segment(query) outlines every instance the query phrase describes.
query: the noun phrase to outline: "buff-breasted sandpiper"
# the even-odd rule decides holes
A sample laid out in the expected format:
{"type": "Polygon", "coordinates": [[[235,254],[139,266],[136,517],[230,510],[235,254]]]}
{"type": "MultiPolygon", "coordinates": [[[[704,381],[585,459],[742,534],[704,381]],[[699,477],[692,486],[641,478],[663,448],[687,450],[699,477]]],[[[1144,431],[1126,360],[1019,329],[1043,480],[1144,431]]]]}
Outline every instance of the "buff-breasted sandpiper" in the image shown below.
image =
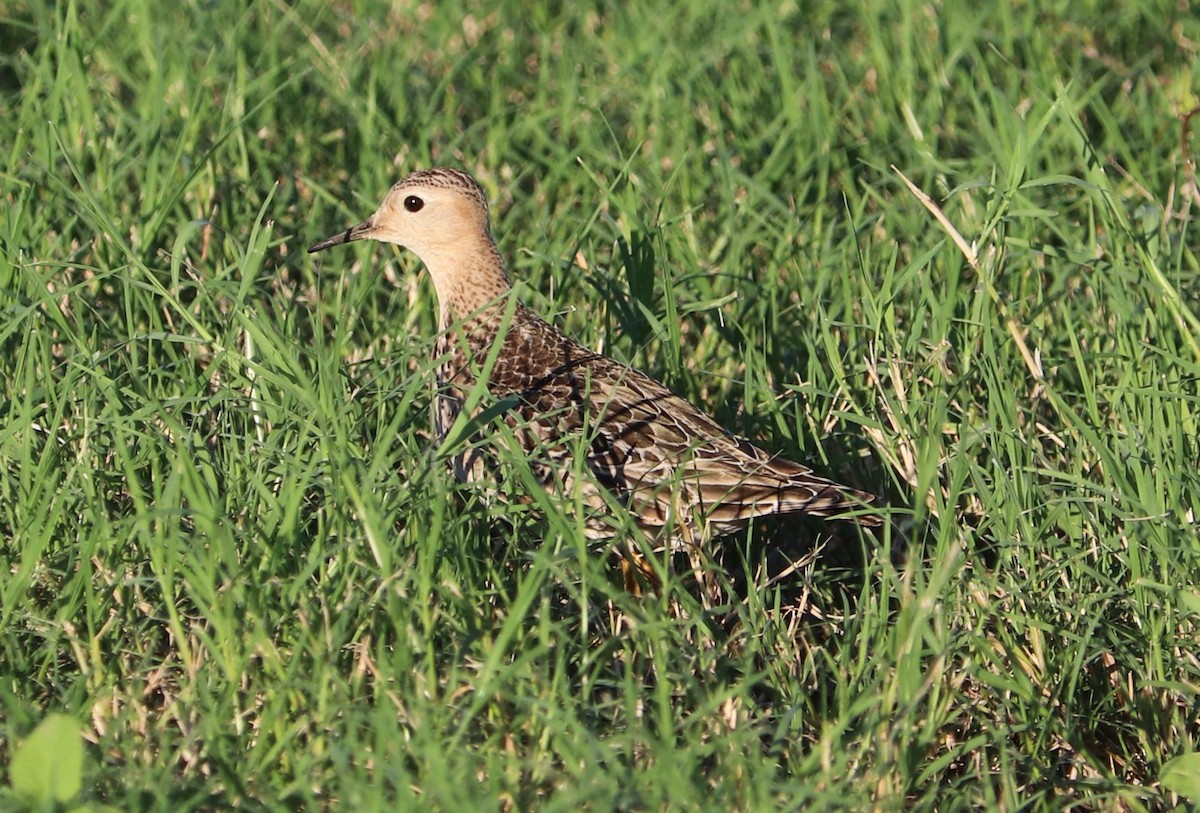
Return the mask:
{"type": "MultiPolygon", "coordinates": [[[[872,496],[813,474],[810,468],[769,453],[731,435],[705,413],[643,373],[577,343],[508,295],[513,287],[492,235],[486,195],[473,177],[459,170],[440,168],[413,172],[391,188],[376,212],[366,220],[312,246],[309,253],[365,238],[397,244],[412,251],[425,264],[440,303],[434,423],[439,437],[444,438],[486,367],[486,387],[494,399],[512,403],[503,419],[544,487],[570,496],[577,487],[595,512],[585,522],[591,538],[612,537],[614,524],[604,519],[616,498],[651,537],[670,544],[732,532],[757,516],[795,512],[821,517],[847,517],[870,527],[881,523],[880,515],[862,511],[872,496]]],[[[494,478],[480,446],[466,444],[454,457],[455,472],[464,481],[494,478]]]]}

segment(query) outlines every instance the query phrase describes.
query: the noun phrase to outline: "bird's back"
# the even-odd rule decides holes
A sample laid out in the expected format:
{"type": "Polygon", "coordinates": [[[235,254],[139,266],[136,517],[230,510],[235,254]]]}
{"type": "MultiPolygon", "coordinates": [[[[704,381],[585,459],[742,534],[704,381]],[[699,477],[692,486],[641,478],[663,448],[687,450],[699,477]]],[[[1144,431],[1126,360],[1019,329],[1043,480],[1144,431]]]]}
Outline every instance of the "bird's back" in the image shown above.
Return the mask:
{"type": "MultiPolygon", "coordinates": [[[[733,531],[751,518],[774,513],[801,512],[816,516],[835,516],[861,507],[871,497],[814,475],[809,468],[766,452],[729,434],[714,420],[647,375],[578,344],[519,304],[510,318],[478,321],[462,330],[445,332],[438,349],[443,355],[436,408],[439,436],[447,431],[478,375],[486,372],[488,389],[494,398],[513,400],[507,419],[521,448],[546,487],[571,493],[577,472],[588,469],[591,476],[578,484],[588,503],[600,510],[606,502],[595,486],[601,485],[632,511],[637,522],[655,536],[667,525],[706,525],[716,534],[733,531]],[[488,352],[497,339],[502,342],[487,371],[488,352]]],[[[474,445],[455,456],[457,476],[468,480],[484,478],[489,459],[474,445]]],[[[878,524],[874,514],[855,517],[862,524],[878,524]]],[[[597,535],[605,535],[602,526],[592,526],[597,535]]]]}

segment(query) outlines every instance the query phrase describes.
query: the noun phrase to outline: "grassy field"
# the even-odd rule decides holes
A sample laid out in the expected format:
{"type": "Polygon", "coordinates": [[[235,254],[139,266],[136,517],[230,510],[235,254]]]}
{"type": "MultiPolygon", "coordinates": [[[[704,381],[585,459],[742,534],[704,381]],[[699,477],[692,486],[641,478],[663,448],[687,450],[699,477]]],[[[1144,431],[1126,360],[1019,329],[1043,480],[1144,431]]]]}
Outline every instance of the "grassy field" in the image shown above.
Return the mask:
{"type": "MultiPolygon", "coordinates": [[[[0,809],[36,809],[37,760],[16,758],[41,720],[70,718],[54,749],[85,741],[78,793],[68,782],[58,804],[106,803],[120,810],[476,810],[1061,809],[1145,810],[1200,803],[1200,621],[1200,231],[1184,114],[1200,102],[1200,15],[1185,2],[927,3],[677,3],[669,13],[637,4],[403,3],[0,2],[0,725],[0,809]],[[544,498],[502,509],[449,479],[428,419],[436,302],[412,255],[366,243],[309,258],[304,247],[367,216],[394,180],[434,163],[472,171],[492,196],[496,235],[528,302],[580,340],[649,371],[753,441],[878,495],[890,522],[877,534],[843,523],[760,523],[713,554],[707,575],[724,585],[723,604],[701,607],[684,567],[654,597],[627,596],[611,556],[581,536],[581,514],[544,498]]],[[[499,486],[520,490],[529,470],[510,459],[499,486]]]]}

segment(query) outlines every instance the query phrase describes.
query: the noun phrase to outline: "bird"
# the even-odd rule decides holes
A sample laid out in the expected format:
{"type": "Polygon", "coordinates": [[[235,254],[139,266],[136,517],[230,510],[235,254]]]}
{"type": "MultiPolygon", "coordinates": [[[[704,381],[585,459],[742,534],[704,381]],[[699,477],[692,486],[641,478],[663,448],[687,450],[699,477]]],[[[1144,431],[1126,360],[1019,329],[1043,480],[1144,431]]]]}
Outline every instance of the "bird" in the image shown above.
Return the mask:
{"type": "MultiPolygon", "coordinates": [[[[432,410],[435,434],[443,442],[462,413],[475,418],[489,405],[472,392],[481,377],[501,417],[511,431],[491,434],[517,444],[543,488],[564,495],[581,494],[589,509],[583,529],[589,539],[611,538],[621,526],[610,515],[624,505],[641,531],[671,549],[735,532],[756,517],[783,514],[852,519],[866,528],[880,525],[882,516],[867,509],[874,496],[819,476],[809,467],[768,452],[728,432],[716,420],[650,376],[573,340],[517,299],[505,263],[492,234],[488,199],[481,185],[467,172],[444,167],[413,171],[392,186],[370,217],[307,248],[310,254],[355,241],[372,240],[399,245],[417,256],[431,278],[438,304],[438,332],[434,347],[436,388],[432,410]]],[[[459,481],[478,482],[496,478],[484,443],[469,443],[454,452],[451,464],[459,481]]]]}

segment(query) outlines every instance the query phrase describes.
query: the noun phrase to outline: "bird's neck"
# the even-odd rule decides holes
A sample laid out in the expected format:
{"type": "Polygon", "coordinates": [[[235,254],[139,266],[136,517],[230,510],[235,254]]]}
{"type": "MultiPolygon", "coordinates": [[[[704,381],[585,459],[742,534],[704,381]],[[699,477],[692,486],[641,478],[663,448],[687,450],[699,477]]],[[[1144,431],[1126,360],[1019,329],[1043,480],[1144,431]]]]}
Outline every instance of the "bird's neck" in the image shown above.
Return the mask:
{"type": "Polygon", "coordinates": [[[439,306],[439,324],[443,328],[455,323],[488,321],[501,318],[512,288],[502,257],[490,237],[466,243],[459,243],[439,251],[427,252],[423,259],[434,284],[439,306]]]}

